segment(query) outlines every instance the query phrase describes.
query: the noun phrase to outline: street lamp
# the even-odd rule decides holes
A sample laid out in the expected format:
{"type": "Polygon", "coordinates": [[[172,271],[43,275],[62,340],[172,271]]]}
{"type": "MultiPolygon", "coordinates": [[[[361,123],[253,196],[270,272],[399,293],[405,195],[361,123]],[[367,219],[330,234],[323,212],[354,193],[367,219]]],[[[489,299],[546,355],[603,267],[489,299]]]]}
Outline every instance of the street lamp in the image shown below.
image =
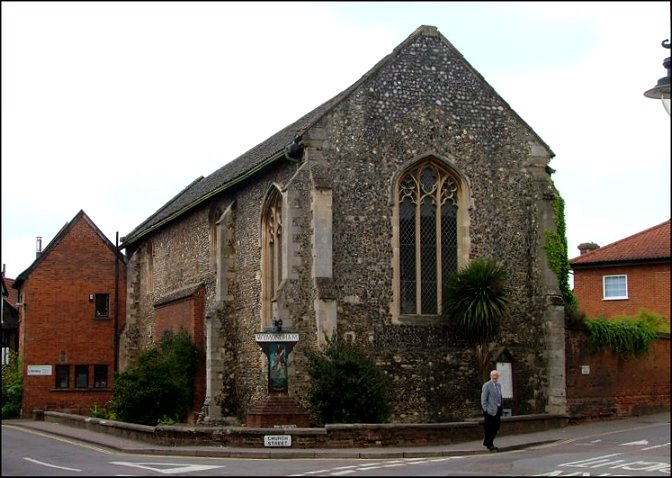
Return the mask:
{"type": "MultiPolygon", "coordinates": [[[[644,92],[644,95],[649,98],[658,99],[662,100],[662,102],[668,114],[672,114],[670,112],[671,105],[670,104],[670,57],[668,56],[663,62],[663,66],[667,71],[667,76],[660,79],[654,87],[644,92]]],[[[662,47],[670,50],[670,43],[668,38],[661,43],[662,47]]]]}

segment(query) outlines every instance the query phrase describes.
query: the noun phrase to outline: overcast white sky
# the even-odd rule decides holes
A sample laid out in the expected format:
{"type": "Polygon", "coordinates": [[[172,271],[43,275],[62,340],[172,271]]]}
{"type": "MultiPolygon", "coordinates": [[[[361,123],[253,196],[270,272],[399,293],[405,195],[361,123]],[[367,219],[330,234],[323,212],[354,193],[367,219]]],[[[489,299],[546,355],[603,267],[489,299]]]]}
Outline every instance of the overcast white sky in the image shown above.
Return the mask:
{"type": "Polygon", "coordinates": [[[208,175],[352,84],[421,25],[434,25],[554,151],[554,181],[565,201],[569,257],[576,257],[580,242],[595,242],[603,246],[670,219],[670,118],[659,101],[642,96],[666,73],[661,61],[671,53],[660,44],[670,36],[670,2],[272,2],[2,2],[2,260],[7,277],[15,278],[35,260],[36,236],[43,237],[43,248],[82,208],[114,244],[116,233],[126,235],[198,176],[208,175]]]}

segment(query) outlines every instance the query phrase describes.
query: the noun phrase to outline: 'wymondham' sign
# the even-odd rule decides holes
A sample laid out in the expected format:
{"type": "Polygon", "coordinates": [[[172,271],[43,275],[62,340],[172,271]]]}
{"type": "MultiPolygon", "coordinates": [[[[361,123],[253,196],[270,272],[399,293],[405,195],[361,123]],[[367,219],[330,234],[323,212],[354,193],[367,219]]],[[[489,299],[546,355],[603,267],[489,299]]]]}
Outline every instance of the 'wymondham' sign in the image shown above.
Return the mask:
{"type": "Polygon", "coordinates": [[[256,333],[255,336],[255,340],[257,343],[264,342],[298,342],[299,338],[299,333],[256,333]]]}

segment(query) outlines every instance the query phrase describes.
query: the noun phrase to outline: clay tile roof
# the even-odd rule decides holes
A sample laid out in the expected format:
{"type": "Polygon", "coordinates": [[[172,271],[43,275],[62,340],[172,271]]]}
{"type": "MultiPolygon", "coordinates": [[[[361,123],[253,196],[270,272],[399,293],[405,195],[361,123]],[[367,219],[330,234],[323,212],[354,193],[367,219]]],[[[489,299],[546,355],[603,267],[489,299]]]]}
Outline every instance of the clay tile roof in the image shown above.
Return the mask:
{"type": "MultiPolygon", "coordinates": [[[[3,283],[6,288],[7,296],[4,297],[5,302],[6,306],[7,304],[14,308],[16,303],[18,302],[18,291],[12,287],[14,283],[14,279],[3,277],[3,283]]],[[[4,290],[3,293],[4,296],[4,290]]]]}
{"type": "Polygon", "coordinates": [[[602,263],[612,263],[633,262],[670,260],[670,219],[660,224],[620,240],[581,255],[570,260],[570,266],[594,265],[602,263]]]}

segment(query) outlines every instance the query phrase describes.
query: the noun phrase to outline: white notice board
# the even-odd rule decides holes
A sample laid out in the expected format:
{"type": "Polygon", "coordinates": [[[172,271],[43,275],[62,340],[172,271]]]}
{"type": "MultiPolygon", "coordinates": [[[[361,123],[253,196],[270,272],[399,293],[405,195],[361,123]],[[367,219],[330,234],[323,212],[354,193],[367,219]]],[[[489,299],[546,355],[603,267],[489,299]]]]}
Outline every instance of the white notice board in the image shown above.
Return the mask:
{"type": "Polygon", "coordinates": [[[496,362],[496,368],[499,373],[499,377],[498,382],[500,383],[502,391],[502,397],[506,399],[509,398],[513,398],[512,376],[512,372],[511,363],[507,362],[496,362]]]}

